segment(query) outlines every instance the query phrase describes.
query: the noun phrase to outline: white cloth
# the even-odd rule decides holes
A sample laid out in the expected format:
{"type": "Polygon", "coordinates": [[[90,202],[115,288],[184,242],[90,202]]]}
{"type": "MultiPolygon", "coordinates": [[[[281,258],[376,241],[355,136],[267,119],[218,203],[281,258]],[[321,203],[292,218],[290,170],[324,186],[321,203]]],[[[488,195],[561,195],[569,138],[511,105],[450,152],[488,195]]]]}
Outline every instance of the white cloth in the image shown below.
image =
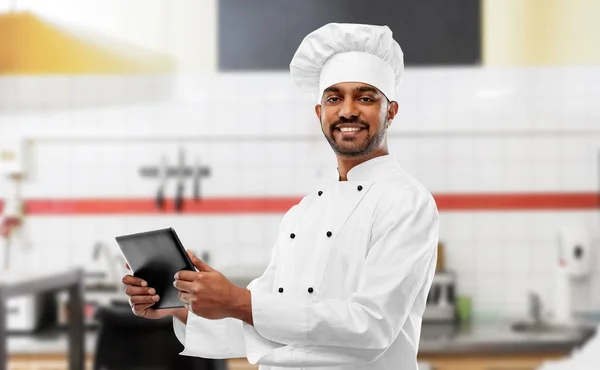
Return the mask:
{"type": "Polygon", "coordinates": [[[401,47],[393,38],[392,31],[386,26],[381,26],[360,24],[330,23],[312,32],[303,39],[290,63],[290,70],[292,79],[297,86],[313,95],[317,102],[321,100],[324,89],[337,83],[344,82],[360,82],[372,85],[380,90],[390,101],[395,100],[397,91],[401,83],[404,69],[403,53],[401,47]]]}
{"type": "Polygon", "coordinates": [[[402,170],[393,155],[378,157],[353,167],[347,174],[348,181],[333,181],[327,186],[305,197],[284,215],[268,267],[262,276],[254,280],[248,287],[251,292],[254,327],[236,319],[208,320],[189,313],[187,327],[175,319],[175,332],[185,348],[182,354],[210,358],[226,358],[245,357],[253,364],[259,364],[261,370],[274,370],[282,368],[381,369],[416,370],[422,316],[436,266],[439,221],[435,200],[424,187],[402,170]]]}

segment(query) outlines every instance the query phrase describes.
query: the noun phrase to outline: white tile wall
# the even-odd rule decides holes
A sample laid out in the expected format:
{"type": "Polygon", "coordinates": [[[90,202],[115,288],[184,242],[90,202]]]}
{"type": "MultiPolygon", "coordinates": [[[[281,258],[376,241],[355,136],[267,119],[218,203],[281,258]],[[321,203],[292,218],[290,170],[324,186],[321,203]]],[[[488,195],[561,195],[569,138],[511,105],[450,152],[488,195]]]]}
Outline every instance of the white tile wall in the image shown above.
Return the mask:
{"type": "MultiPolygon", "coordinates": [[[[25,77],[0,78],[0,144],[18,137],[34,140],[34,166],[24,190],[27,198],[152,197],[156,192],[157,180],[139,178],[139,166],[156,164],[165,153],[171,165],[176,163],[178,147],[186,147],[188,163],[197,157],[212,168],[212,175],[201,184],[205,197],[271,195],[300,196],[315,189],[317,182],[335,173],[334,155],[322,136],[314,110],[314,102],[293,88],[286,73],[256,73],[176,77],[118,77],[103,79],[96,76],[39,78],[25,77]]],[[[435,193],[512,192],[598,192],[600,132],[600,68],[446,69],[408,69],[401,94],[399,114],[390,130],[389,145],[406,169],[435,193]]],[[[579,211],[442,212],[440,238],[447,247],[447,266],[459,273],[459,292],[475,296],[475,310],[524,314],[527,292],[537,290],[548,303],[552,292],[552,268],[556,254],[553,234],[566,221],[578,221],[597,234],[600,227],[600,210],[579,211]]],[[[90,259],[93,243],[104,241],[118,254],[113,236],[150,228],[175,227],[186,245],[198,252],[208,250],[215,267],[237,264],[265,264],[282,215],[106,216],[35,216],[28,219],[27,227],[34,245],[28,260],[68,265],[100,266],[90,259]]],[[[579,300],[585,306],[600,309],[600,298],[579,293],[579,300]]],[[[597,272],[587,289],[600,289],[597,272]]],[[[167,186],[168,195],[174,194],[174,181],[167,186]]],[[[5,188],[5,179],[0,179],[0,191],[5,188]]],[[[596,264],[600,269],[600,252],[596,264]]]]}

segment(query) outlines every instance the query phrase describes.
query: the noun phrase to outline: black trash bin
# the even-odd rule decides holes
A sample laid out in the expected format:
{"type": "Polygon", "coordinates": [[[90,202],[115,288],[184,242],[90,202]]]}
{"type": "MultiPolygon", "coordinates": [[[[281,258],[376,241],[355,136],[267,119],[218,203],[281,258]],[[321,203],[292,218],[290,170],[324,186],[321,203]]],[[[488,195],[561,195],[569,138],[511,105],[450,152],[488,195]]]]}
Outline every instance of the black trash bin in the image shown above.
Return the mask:
{"type": "Polygon", "coordinates": [[[174,334],[172,318],[168,317],[163,319],[151,320],[138,317],[133,314],[129,305],[126,303],[98,308],[95,317],[100,326],[98,331],[93,370],[227,370],[226,361],[185,356],[178,354],[183,350],[183,346],[174,334]]]}

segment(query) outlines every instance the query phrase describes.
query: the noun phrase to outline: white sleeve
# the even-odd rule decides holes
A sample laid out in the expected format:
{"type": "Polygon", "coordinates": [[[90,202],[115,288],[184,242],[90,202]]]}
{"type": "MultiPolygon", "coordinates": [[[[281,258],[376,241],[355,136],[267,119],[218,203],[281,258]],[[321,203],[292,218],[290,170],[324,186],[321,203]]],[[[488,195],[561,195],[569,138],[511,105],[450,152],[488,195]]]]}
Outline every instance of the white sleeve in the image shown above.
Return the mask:
{"type": "Polygon", "coordinates": [[[207,320],[188,312],[187,326],[177,318],[173,317],[174,332],[179,341],[183,344],[185,348],[180,354],[185,355],[206,358],[218,359],[244,357],[243,348],[243,343],[237,343],[241,337],[241,330],[236,327],[236,322],[230,319],[220,320],[207,320]]]}
{"type": "Polygon", "coordinates": [[[184,349],[181,353],[182,355],[214,359],[237,358],[246,356],[242,328],[242,322],[236,319],[230,318],[215,320],[206,319],[193,314],[189,312],[185,333],[185,338],[184,349]]]}
{"type": "MultiPolygon", "coordinates": [[[[424,294],[424,287],[432,281],[436,263],[439,220],[434,199],[422,194],[409,194],[399,196],[398,202],[387,202],[378,207],[373,225],[371,246],[357,291],[347,300],[326,300],[314,303],[301,303],[274,295],[265,291],[252,292],[254,329],[262,339],[262,352],[257,349],[247,355],[251,363],[278,366],[330,366],[373,362],[390,346],[401,331],[419,293],[424,294]],[[266,351],[270,342],[272,349],[266,351]]],[[[248,338],[252,332],[249,327],[245,332],[248,338]]]]}
{"type": "Polygon", "coordinates": [[[175,317],[173,317],[173,326],[174,332],[177,338],[182,345],[185,345],[185,335],[186,325],[178,319],[175,317]]]}
{"type": "MultiPolygon", "coordinates": [[[[233,358],[246,357],[246,348],[243,328],[241,320],[230,318],[215,320],[211,320],[200,317],[188,311],[187,325],[174,318],[174,333],[185,348],[180,354],[190,356],[214,359],[233,358]]],[[[271,254],[271,260],[265,271],[261,276],[250,283],[247,288],[253,292],[270,290],[274,282],[277,254],[277,243],[273,248],[271,254]]]]}

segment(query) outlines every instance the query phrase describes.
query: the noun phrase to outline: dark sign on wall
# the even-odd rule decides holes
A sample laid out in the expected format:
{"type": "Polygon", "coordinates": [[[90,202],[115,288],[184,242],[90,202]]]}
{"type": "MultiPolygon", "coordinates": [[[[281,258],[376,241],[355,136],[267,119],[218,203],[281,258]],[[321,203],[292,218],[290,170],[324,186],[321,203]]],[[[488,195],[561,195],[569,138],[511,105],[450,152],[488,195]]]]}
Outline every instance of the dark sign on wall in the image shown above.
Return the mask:
{"type": "Polygon", "coordinates": [[[218,66],[220,71],[237,70],[288,70],[289,63],[300,42],[308,33],[329,22],[365,23],[389,26],[404,52],[406,65],[471,65],[480,63],[481,48],[480,43],[480,0],[360,0],[219,0],[218,15],[218,66]]]}

